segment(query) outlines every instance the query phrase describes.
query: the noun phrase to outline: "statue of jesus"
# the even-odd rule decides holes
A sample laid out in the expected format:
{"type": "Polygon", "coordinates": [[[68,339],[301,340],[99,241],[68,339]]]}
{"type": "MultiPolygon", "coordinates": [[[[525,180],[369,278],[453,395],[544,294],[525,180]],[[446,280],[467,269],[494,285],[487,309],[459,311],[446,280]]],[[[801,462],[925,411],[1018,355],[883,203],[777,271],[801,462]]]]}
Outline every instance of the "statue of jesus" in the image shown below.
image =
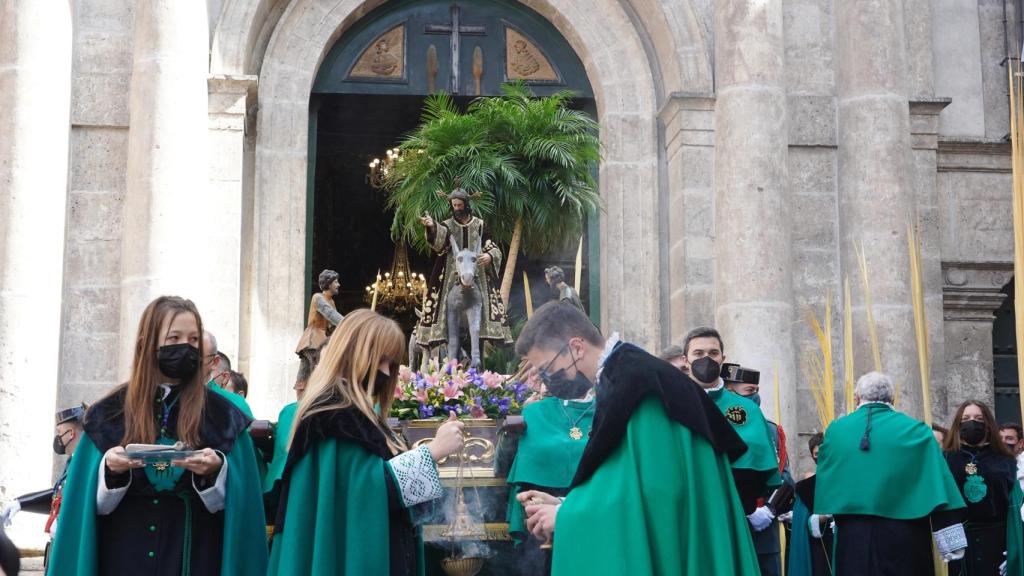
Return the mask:
{"type": "MultiPolygon", "coordinates": [[[[480,252],[477,258],[477,273],[475,281],[482,300],[482,309],[479,334],[481,340],[501,345],[511,344],[512,340],[505,308],[499,291],[499,272],[503,255],[501,249],[491,239],[486,225],[482,219],[473,215],[470,201],[480,193],[471,195],[461,187],[460,179],[456,177],[454,190],[449,194],[437,193],[447,197],[452,216],[439,223],[427,214],[421,217],[428,243],[433,251],[438,254],[429,278],[427,294],[424,299],[421,317],[416,329],[416,341],[420,346],[430,349],[448,340],[447,325],[447,293],[459,281],[452,247],[453,243],[461,249],[480,246],[480,252]]],[[[458,358],[458,350],[448,350],[448,356],[453,359],[458,358]]]]}

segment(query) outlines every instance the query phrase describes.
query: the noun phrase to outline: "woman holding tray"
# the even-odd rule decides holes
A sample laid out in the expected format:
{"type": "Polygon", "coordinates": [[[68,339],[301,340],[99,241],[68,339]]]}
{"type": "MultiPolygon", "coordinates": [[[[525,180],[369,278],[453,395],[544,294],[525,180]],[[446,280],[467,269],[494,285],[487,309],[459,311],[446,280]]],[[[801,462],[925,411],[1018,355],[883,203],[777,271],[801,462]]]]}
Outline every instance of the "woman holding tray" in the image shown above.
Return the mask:
{"type": "Polygon", "coordinates": [[[198,369],[202,355],[202,320],[193,302],[182,298],[164,296],[152,301],[143,312],[138,331],[130,378],[88,409],[84,424],[85,433],[69,472],[49,570],[49,574],[105,575],[264,574],[267,561],[259,474],[247,430],[249,419],[224,398],[208,390],[198,369]],[[161,455],[157,445],[166,445],[169,451],[161,455]]]}

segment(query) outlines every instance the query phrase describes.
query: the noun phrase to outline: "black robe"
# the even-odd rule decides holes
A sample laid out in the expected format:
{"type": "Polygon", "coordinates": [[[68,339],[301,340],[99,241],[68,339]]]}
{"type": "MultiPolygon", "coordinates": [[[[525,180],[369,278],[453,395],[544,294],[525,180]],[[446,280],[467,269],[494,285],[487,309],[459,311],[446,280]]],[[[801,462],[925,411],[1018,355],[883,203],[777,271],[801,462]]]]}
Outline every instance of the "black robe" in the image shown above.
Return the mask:
{"type": "Polygon", "coordinates": [[[1010,494],[1016,474],[1016,461],[1011,457],[1000,454],[988,446],[977,448],[964,445],[960,451],[946,454],[946,460],[967,506],[967,515],[965,527],[968,544],[963,560],[950,562],[949,571],[951,575],[963,574],[967,576],[989,574],[996,574],[1004,558],[1003,553],[1006,549],[1006,523],[1010,494]],[[985,496],[977,502],[972,502],[964,488],[967,479],[966,466],[973,459],[987,488],[985,496]]]}
{"type": "MultiPolygon", "coordinates": [[[[815,538],[808,532],[807,537],[810,543],[811,573],[816,576],[829,576],[833,574],[832,569],[834,534],[829,520],[821,529],[822,538],[815,538]]],[[[795,490],[797,496],[805,503],[813,503],[817,476],[812,476],[796,483],[795,490]]]]}
{"type": "MultiPolygon", "coordinates": [[[[131,483],[122,500],[110,514],[96,517],[99,573],[105,575],[129,575],[180,576],[186,553],[191,575],[215,575],[220,573],[223,539],[224,511],[210,514],[194,489],[192,472],[184,471],[171,491],[159,491],[149,481],[142,468],[131,470],[131,483]],[[187,551],[183,541],[186,534],[190,535],[191,545],[187,551]]],[[[205,446],[226,454],[231,451],[236,437],[246,430],[251,420],[229,402],[204,387],[206,402],[200,433],[205,446]]],[[[122,389],[91,406],[84,422],[85,431],[101,453],[122,443],[124,428],[123,412],[126,390],[122,389]]],[[[105,477],[109,489],[128,485],[128,474],[114,475],[108,470],[105,477]]],[[[169,414],[167,430],[176,430],[179,403],[175,403],[169,414]]],[[[196,485],[204,489],[203,480],[196,478],[196,485]]],[[[178,391],[172,388],[170,402],[178,391]]]]}

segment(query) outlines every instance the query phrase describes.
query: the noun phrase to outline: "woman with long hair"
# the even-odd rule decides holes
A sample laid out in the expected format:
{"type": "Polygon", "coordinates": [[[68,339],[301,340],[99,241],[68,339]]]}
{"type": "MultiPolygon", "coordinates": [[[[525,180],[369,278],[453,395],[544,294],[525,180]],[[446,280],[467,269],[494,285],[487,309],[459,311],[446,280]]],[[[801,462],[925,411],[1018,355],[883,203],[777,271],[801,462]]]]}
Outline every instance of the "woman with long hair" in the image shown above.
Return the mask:
{"type": "Polygon", "coordinates": [[[1011,491],[1016,480],[1016,461],[1001,439],[992,410],[985,403],[975,400],[967,400],[959,406],[949,427],[943,446],[947,462],[967,505],[965,527],[968,545],[962,560],[950,562],[948,572],[952,575],[997,574],[1006,549],[1007,519],[1011,491]]]}
{"type": "Polygon", "coordinates": [[[263,574],[267,557],[263,537],[263,510],[254,452],[246,431],[250,420],[228,401],[207,388],[199,367],[202,354],[202,320],[193,302],[179,297],[163,296],[148,304],[140,321],[129,380],[90,407],[84,419],[84,432],[69,472],[49,568],[49,574],[102,575],[263,574]],[[164,458],[139,456],[143,451],[156,449],[158,444],[173,448],[178,454],[164,458]]]}
{"type": "Polygon", "coordinates": [[[429,444],[412,450],[389,428],[386,417],[393,402],[399,364],[405,355],[405,337],[396,322],[364,308],[350,313],[339,325],[323,352],[296,412],[294,429],[281,483],[281,495],[275,523],[269,575],[354,574],[396,575],[421,574],[423,563],[421,541],[411,519],[409,507],[440,497],[442,491],[435,462],[462,449],[462,425],[452,413],[429,444]]]}

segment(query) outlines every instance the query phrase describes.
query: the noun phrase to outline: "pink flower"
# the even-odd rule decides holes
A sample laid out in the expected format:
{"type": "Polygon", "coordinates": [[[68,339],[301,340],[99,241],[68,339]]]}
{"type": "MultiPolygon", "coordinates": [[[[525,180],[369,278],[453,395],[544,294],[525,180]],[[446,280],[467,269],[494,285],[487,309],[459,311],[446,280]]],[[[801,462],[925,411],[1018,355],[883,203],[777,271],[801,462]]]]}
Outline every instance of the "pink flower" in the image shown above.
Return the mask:
{"type": "Polygon", "coordinates": [[[403,400],[401,401],[407,400],[407,396],[404,387],[401,385],[395,386],[394,397],[397,400],[403,400]]]}
{"type": "Polygon", "coordinates": [[[440,375],[436,373],[432,373],[427,375],[424,379],[428,384],[429,386],[434,387],[438,387],[440,382],[440,375]]]}
{"type": "Polygon", "coordinates": [[[486,413],[482,407],[477,406],[473,406],[470,411],[471,417],[476,418],[486,418],[486,413]]]}
{"type": "Polygon", "coordinates": [[[414,392],[413,398],[419,402],[423,404],[429,404],[429,399],[428,392],[426,388],[418,389],[414,392]]]}
{"type": "Polygon", "coordinates": [[[403,383],[407,383],[411,381],[413,377],[414,373],[409,367],[402,365],[399,369],[399,381],[403,383]]]}
{"type": "Polygon", "coordinates": [[[483,372],[482,378],[485,386],[489,389],[493,389],[500,388],[504,380],[504,376],[490,371],[483,372]]]}
{"type": "Polygon", "coordinates": [[[464,395],[458,385],[453,382],[448,382],[442,390],[445,400],[451,400],[455,399],[460,398],[464,395]]]}
{"type": "Polygon", "coordinates": [[[465,376],[462,372],[458,372],[453,374],[451,384],[455,386],[460,390],[464,388],[467,384],[467,380],[465,376]]]}

